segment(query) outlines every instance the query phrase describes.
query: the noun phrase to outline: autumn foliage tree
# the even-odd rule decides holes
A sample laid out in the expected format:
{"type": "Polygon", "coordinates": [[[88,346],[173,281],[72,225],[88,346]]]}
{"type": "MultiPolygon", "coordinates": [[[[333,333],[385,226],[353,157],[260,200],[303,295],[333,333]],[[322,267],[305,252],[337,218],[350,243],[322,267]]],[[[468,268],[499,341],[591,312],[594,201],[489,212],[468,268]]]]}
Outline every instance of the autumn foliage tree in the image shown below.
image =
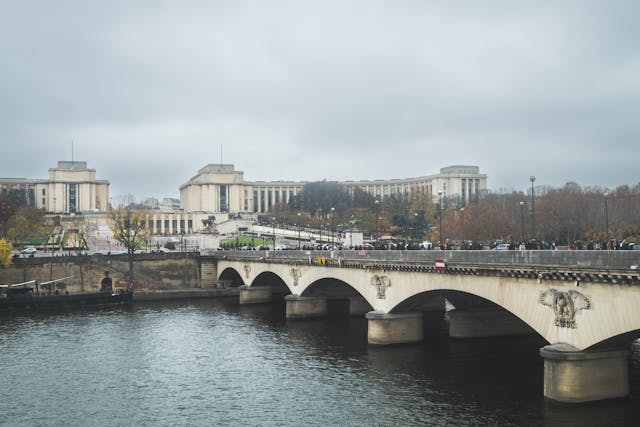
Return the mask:
{"type": "Polygon", "coordinates": [[[0,266],[4,268],[10,267],[12,263],[12,244],[4,239],[0,239],[0,266]]]}
{"type": "Polygon", "coordinates": [[[568,183],[559,188],[543,187],[535,188],[532,211],[532,200],[530,192],[492,193],[487,194],[476,203],[469,204],[464,211],[464,231],[459,207],[450,207],[443,212],[443,230],[445,237],[455,240],[464,237],[468,240],[478,240],[489,242],[494,240],[517,241],[535,239],[555,242],[566,245],[578,240],[584,241],[605,242],[610,239],[640,242],[640,184],[633,187],[622,186],[610,191],[599,188],[584,188],[575,183],[568,183]],[[535,235],[533,224],[535,216],[535,235]]]}
{"type": "Polygon", "coordinates": [[[474,240],[489,243],[495,240],[518,242],[531,239],[551,241],[566,245],[578,240],[604,242],[611,239],[640,242],[640,184],[631,187],[625,185],[612,190],[595,187],[582,187],[576,183],[570,182],[559,188],[544,186],[535,187],[533,201],[530,190],[486,194],[463,206],[457,199],[434,200],[430,194],[415,192],[381,197],[376,205],[374,196],[358,190],[351,194],[340,184],[333,182],[318,182],[305,185],[302,191],[286,205],[277,205],[272,213],[281,222],[297,225],[300,221],[313,227],[326,226],[330,219],[336,225],[348,223],[352,216],[358,220],[359,227],[372,235],[378,226],[380,235],[391,234],[399,238],[421,239],[426,238],[436,243],[441,236],[447,240],[474,240]],[[331,207],[335,209],[333,218],[331,218],[331,207]]]}

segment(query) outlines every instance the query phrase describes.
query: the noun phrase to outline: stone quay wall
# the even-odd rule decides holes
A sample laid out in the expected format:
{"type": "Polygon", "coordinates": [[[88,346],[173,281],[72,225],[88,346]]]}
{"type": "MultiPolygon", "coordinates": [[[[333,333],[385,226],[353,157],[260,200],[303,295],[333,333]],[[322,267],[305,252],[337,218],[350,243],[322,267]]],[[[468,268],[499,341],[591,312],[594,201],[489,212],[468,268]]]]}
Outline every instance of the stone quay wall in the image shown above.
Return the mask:
{"type": "MultiPolygon", "coordinates": [[[[14,259],[12,267],[0,270],[0,283],[11,284],[35,280],[39,283],[70,277],[64,281],[68,292],[90,292],[98,290],[105,271],[109,271],[114,288],[126,288],[128,284],[127,274],[129,269],[128,256],[124,255],[93,255],[22,258],[14,259]]],[[[219,287],[216,278],[217,270],[212,262],[203,263],[197,253],[173,253],[171,254],[135,254],[134,259],[134,289],[137,293],[164,292],[210,289],[219,287]]]]}

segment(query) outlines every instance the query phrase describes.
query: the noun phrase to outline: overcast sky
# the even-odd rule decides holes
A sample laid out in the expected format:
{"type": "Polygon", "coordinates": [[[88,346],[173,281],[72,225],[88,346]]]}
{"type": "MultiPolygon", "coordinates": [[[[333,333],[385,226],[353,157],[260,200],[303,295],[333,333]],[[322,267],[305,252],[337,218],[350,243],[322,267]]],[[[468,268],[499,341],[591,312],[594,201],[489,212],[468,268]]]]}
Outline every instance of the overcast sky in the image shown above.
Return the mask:
{"type": "Polygon", "coordinates": [[[441,167],[456,164],[479,165],[491,190],[528,188],[530,175],[536,175],[536,184],[560,186],[571,180],[585,186],[612,187],[640,182],[640,1],[374,1],[162,1],[158,0],[96,1],[1,0],[0,11],[0,177],[44,178],[58,160],[70,160],[74,140],[74,160],[86,160],[99,179],[110,180],[112,197],[131,192],[136,198],[178,196],[178,188],[207,163],[233,163],[248,180],[335,180],[415,177],[437,173],[441,167]]]}

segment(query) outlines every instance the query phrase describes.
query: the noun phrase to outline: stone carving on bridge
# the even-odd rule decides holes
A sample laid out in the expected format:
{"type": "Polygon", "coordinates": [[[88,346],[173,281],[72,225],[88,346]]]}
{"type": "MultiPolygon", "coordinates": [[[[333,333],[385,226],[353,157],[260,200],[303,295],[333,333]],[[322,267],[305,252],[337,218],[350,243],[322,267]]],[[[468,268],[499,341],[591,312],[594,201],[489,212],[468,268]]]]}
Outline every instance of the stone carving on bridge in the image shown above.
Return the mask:
{"type": "Polygon", "coordinates": [[[589,298],[574,290],[570,290],[566,292],[554,289],[550,289],[545,292],[541,293],[539,300],[541,304],[552,307],[556,316],[554,324],[559,327],[572,328],[576,328],[576,324],[574,318],[577,311],[583,309],[589,309],[591,305],[589,298]]]}
{"type": "Polygon", "coordinates": [[[251,267],[249,263],[245,263],[244,266],[245,275],[248,280],[251,271],[251,267]]]}
{"type": "Polygon", "coordinates": [[[371,284],[377,288],[377,299],[386,299],[386,289],[391,286],[391,282],[389,278],[384,275],[374,275],[371,279],[371,284]]]}
{"type": "Polygon", "coordinates": [[[290,271],[290,275],[292,276],[293,280],[293,286],[297,286],[298,284],[298,280],[301,276],[302,275],[299,269],[295,268],[291,268],[290,271]]]}

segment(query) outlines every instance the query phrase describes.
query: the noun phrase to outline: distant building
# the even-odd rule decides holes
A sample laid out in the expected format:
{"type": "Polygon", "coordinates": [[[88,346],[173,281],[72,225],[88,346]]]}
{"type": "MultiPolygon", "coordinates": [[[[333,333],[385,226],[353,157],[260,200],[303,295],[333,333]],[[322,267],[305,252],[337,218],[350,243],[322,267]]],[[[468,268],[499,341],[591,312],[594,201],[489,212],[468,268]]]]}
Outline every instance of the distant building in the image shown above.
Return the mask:
{"type": "Polygon", "coordinates": [[[142,202],[142,206],[146,209],[157,209],[159,208],[159,204],[158,199],[152,197],[148,197],[142,202]]]}
{"type": "Polygon", "coordinates": [[[58,161],[57,167],[49,168],[49,179],[0,178],[0,192],[6,192],[17,191],[22,193],[27,204],[51,213],[62,214],[71,214],[85,212],[106,211],[109,206],[109,181],[96,179],[96,171],[87,167],[87,161],[58,161]]]}
{"type": "MultiPolygon", "coordinates": [[[[243,172],[234,170],[234,164],[209,164],[199,170],[197,174],[180,187],[180,206],[184,212],[269,213],[275,205],[287,202],[301,191],[306,182],[282,181],[270,181],[244,182],[243,172]]],[[[365,181],[345,181],[340,183],[350,190],[358,188],[380,199],[394,195],[405,195],[415,191],[429,195],[435,202],[443,200],[463,206],[469,202],[477,199],[479,195],[487,191],[487,176],[480,173],[478,166],[457,165],[442,168],[439,174],[414,178],[365,181]]]]}
{"type": "Polygon", "coordinates": [[[162,202],[160,204],[162,207],[170,209],[180,209],[180,199],[176,198],[163,198],[162,202]]]}

